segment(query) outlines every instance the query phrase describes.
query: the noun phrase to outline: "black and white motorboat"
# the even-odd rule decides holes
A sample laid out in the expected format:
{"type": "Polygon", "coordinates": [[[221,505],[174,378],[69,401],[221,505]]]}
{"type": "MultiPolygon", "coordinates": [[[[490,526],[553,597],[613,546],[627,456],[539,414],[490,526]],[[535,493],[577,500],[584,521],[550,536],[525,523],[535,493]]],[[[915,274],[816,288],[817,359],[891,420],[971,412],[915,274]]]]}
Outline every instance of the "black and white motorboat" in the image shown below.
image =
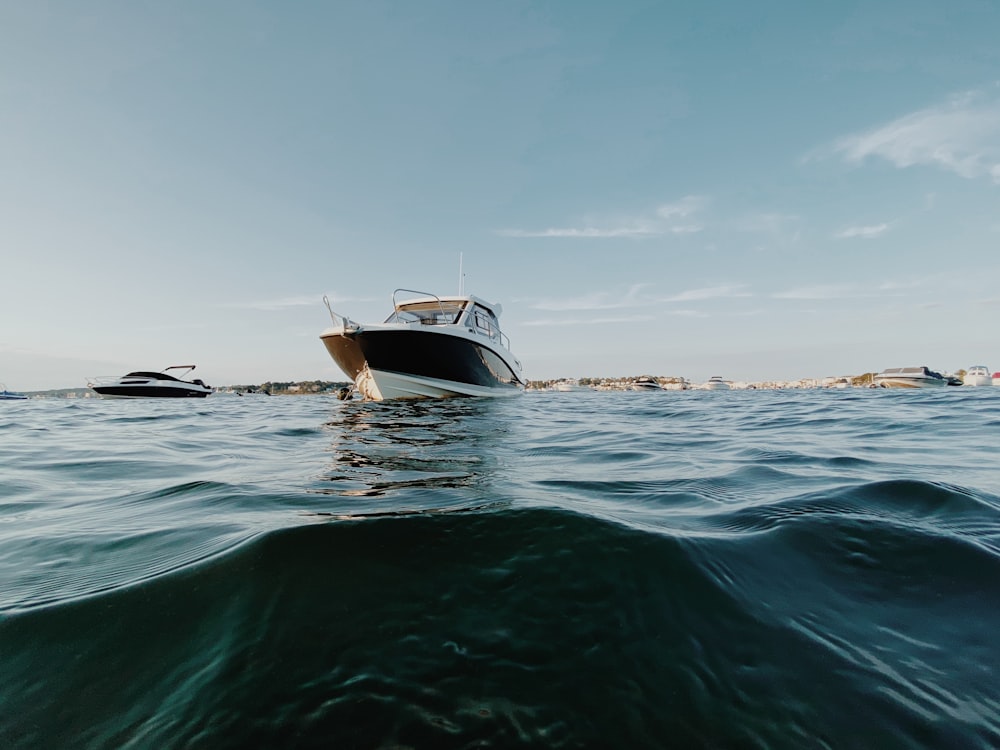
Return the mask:
{"type": "Polygon", "coordinates": [[[392,295],[393,311],[382,324],[359,324],[332,310],[328,299],[324,299],[334,325],[321,333],[320,337],[333,360],[354,383],[353,387],[367,400],[434,398],[462,396],[507,396],[522,393],[525,385],[521,364],[511,351],[508,337],[501,332],[498,319],[503,307],[471,295],[443,296],[398,288],[392,295]]]}
{"type": "Polygon", "coordinates": [[[89,379],[86,385],[105,398],[205,398],[214,391],[199,378],[188,381],[167,373],[171,370],[183,370],[182,375],[195,369],[194,365],[167,367],[162,372],[141,371],[131,372],[123,376],[104,376],[89,379]]]}
{"type": "Polygon", "coordinates": [[[648,392],[653,391],[662,391],[663,389],[658,380],[649,376],[641,376],[631,383],[631,390],[648,392]]]}
{"type": "Polygon", "coordinates": [[[924,366],[917,367],[887,368],[873,377],[873,386],[883,388],[897,388],[918,389],[933,388],[950,385],[949,378],[924,366]]]}
{"type": "Polygon", "coordinates": [[[5,386],[0,382],[0,401],[27,400],[28,397],[22,394],[8,391],[5,386]]]}

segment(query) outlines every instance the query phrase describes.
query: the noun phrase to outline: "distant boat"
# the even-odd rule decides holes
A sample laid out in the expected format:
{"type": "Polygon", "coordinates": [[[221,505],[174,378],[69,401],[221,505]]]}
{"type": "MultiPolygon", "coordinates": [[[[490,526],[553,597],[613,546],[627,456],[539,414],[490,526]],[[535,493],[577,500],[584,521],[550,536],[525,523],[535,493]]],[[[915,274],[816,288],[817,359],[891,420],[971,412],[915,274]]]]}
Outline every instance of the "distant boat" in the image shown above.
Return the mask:
{"type": "Polygon", "coordinates": [[[967,386],[988,386],[992,384],[992,380],[989,369],[986,366],[980,365],[969,367],[963,379],[963,384],[967,386]]]}
{"type": "Polygon", "coordinates": [[[720,375],[710,376],[708,381],[702,385],[702,389],[709,390],[730,390],[730,384],[722,379],[720,375]]]}
{"type": "Polygon", "coordinates": [[[873,386],[884,388],[906,388],[910,389],[925,388],[934,388],[949,385],[949,379],[940,373],[930,370],[926,366],[916,367],[888,368],[873,377],[873,386]]]}
{"type": "Polygon", "coordinates": [[[552,387],[553,390],[563,392],[570,392],[592,390],[586,386],[581,385],[577,379],[568,379],[554,383],[552,387]]]}
{"type": "Polygon", "coordinates": [[[334,325],[321,333],[320,337],[331,357],[366,400],[433,398],[463,396],[510,396],[522,393],[526,384],[520,363],[511,351],[508,337],[501,332],[498,319],[502,308],[471,295],[443,296],[398,288],[392,295],[393,311],[384,323],[360,324],[334,312],[327,306],[334,325]],[[397,299],[402,293],[417,296],[397,299]]]}
{"type": "Polygon", "coordinates": [[[664,390],[669,390],[673,391],[682,390],[688,390],[690,386],[685,380],[681,379],[668,382],[662,386],[664,390]]]}
{"type": "Polygon", "coordinates": [[[661,391],[663,388],[658,381],[648,376],[641,376],[631,383],[631,390],[638,391],[661,391]]]}
{"type": "Polygon", "coordinates": [[[27,400],[28,396],[6,390],[6,385],[0,384],[0,400],[6,401],[27,400]]]}
{"type": "Polygon", "coordinates": [[[195,365],[167,367],[163,372],[139,371],[131,372],[123,376],[103,376],[89,379],[86,385],[105,398],[203,398],[212,393],[212,388],[198,379],[186,381],[167,373],[167,370],[179,369],[188,372],[195,369],[195,365]]]}
{"type": "Polygon", "coordinates": [[[993,373],[992,378],[992,382],[993,386],[1000,386],[1000,371],[993,373]]]}

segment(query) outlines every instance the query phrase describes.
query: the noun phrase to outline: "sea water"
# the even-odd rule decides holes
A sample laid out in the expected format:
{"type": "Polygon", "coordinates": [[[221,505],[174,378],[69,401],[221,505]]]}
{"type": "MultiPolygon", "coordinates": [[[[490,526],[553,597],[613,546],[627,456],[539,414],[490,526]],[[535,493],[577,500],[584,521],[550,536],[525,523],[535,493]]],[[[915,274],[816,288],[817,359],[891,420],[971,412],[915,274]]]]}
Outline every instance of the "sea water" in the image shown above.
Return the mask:
{"type": "Polygon", "coordinates": [[[950,388],[935,391],[845,390],[622,393],[529,393],[516,399],[365,403],[326,396],[236,398],[217,395],[203,401],[36,400],[2,404],[0,417],[0,748],[667,748],[1000,747],[1000,389],[950,388]]]}

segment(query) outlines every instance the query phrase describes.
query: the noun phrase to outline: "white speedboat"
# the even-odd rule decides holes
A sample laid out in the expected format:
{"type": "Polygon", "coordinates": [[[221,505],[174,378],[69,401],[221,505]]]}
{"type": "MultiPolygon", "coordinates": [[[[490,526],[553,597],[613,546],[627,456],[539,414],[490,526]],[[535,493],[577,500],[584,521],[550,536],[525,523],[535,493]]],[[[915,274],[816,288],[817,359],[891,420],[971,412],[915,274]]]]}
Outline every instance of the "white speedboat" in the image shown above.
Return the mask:
{"type": "Polygon", "coordinates": [[[702,389],[709,390],[730,390],[730,384],[723,380],[721,376],[716,375],[709,377],[711,378],[702,385],[702,389]]]}
{"type": "Polygon", "coordinates": [[[123,376],[103,376],[88,379],[87,385],[104,398],[203,398],[212,393],[212,388],[199,379],[188,381],[167,373],[168,370],[183,370],[182,375],[195,369],[194,365],[186,366],[170,366],[161,372],[141,371],[131,372],[123,376]]]}
{"type": "Polygon", "coordinates": [[[636,391],[662,391],[663,388],[657,379],[647,376],[641,376],[631,383],[631,390],[636,391]]]}
{"type": "Polygon", "coordinates": [[[577,379],[567,379],[556,382],[552,386],[552,390],[563,392],[570,392],[585,391],[592,390],[589,387],[581,385],[577,379]]]}
{"type": "Polygon", "coordinates": [[[992,378],[989,370],[986,366],[978,365],[970,367],[963,378],[963,385],[970,386],[988,386],[992,384],[992,378]]]}
{"type": "Polygon", "coordinates": [[[27,396],[15,392],[11,392],[7,390],[5,385],[0,384],[0,401],[27,400],[27,396]]]}
{"type": "Polygon", "coordinates": [[[508,396],[522,393],[526,384],[520,363],[510,350],[509,338],[500,331],[498,318],[503,308],[471,295],[440,296],[398,288],[392,295],[393,311],[382,324],[360,324],[332,311],[328,299],[324,299],[334,325],[319,335],[329,354],[366,400],[373,400],[454,397],[459,396],[508,396]]]}
{"type": "Polygon", "coordinates": [[[934,388],[949,385],[949,379],[940,373],[930,370],[926,366],[916,367],[890,368],[875,375],[873,379],[873,386],[887,388],[934,388]]]}

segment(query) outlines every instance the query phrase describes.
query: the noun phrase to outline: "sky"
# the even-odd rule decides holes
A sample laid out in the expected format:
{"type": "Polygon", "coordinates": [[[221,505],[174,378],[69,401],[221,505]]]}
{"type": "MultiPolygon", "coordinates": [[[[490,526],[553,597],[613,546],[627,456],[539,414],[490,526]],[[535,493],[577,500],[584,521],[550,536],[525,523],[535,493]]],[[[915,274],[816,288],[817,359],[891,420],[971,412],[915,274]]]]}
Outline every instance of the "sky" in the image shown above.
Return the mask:
{"type": "Polygon", "coordinates": [[[558,1],[372,0],[286,3],[233,0],[158,2],[11,2],[0,6],[0,379],[13,391],[84,386],[87,377],[194,363],[209,385],[344,379],[318,338],[331,321],[322,300],[355,321],[384,321],[396,287],[449,295],[464,290],[503,305],[501,324],[529,379],[654,375],[753,381],[832,377],[921,364],[947,373],[979,363],[1000,370],[1000,5],[992,0],[807,3],[795,1],[558,1]]]}

